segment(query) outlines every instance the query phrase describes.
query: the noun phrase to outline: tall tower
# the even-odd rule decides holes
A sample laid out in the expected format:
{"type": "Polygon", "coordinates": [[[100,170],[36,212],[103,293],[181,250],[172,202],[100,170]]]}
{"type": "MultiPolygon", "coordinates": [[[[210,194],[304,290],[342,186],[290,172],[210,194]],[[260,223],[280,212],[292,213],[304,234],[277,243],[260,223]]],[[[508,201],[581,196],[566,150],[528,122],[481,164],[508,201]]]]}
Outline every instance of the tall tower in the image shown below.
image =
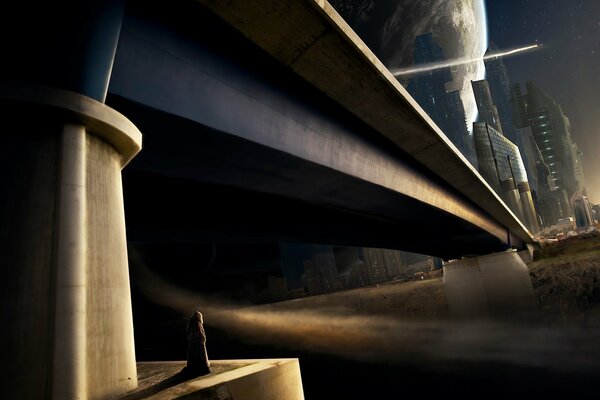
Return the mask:
{"type": "Polygon", "coordinates": [[[502,127],[497,108],[494,103],[491,96],[488,81],[484,80],[480,80],[471,82],[479,114],[479,118],[480,122],[484,122],[494,127],[498,131],[502,133],[502,127]]]}
{"type": "Polygon", "coordinates": [[[514,113],[514,124],[519,132],[532,135],[536,145],[534,150],[535,162],[538,171],[536,201],[545,226],[552,225],[562,218],[568,217],[573,215],[570,197],[576,192],[581,190],[583,178],[579,157],[579,153],[571,139],[569,121],[558,104],[549,96],[531,82],[526,82],[527,93],[523,93],[521,84],[515,84],[512,88],[512,102],[514,113]]]}
{"type": "MultiPolygon", "coordinates": [[[[446,91],[446,85],[453,80],[450,68],[443,68],[417,75],[408,82],[407,90],[444,133],[473,165],[477,165],[472,136],[470,136],[466,125],[466,119],[464,107],[458,91],[446,91]]],[[[434,41],[432,33],[416,36],[414,54],[415,64],[425,64],[439,62],[445,59],[442,48],[434,41]]]]}
{"type": "Polygon", "coordinates": [[[535,140],[539,147],[543,156],[549,167],[557,189],[565,189],[569,198],[576,192],[582,190],[581,183],[578,178],[576,157],[574,155],[569,121],[556,101],[549,96],[529,80],[526,84],[527,92],[527,112],[535,140]]]}
{"type": "MultiPolygon", "coordinates": [[[[518,142],[517,132],[515,132],[513,122],[513,109],[511,105],[511,86],[506,67],[500,57],[493,57],[484,61],[486,69],[486,80],[488,81],[490,93],[494,104],[496,105],[498,114],[503,128],[502,133],[514,143],[518,142]]],[[[499,50],[492,42],[485,55],[490,55],[499,50]]]]}
{"type": "Polygon", "coordinates": [[[371,248],[362,248],[362,254],[367,267],[368,278],[370,284],[375,284],[384,282],[389,279],[382,250],[381,249],[371,248]]]}
{"type": "Polygon", "coordinates": [[[488,123],[474,123],[474,131],[475,144],[478,160],[479,170],[483,177],[505,202],[508,206],[532,233],[539,231],[539,226],[525,167],[522,160],[518,147],[488,123]]]}
{"type": "MultiPolygon", "coordinates": [[[[439,119],[440,121],[443,113],[438,104],[446,92],[445,87],[447,83],[452,81],[452,75],[449,68],[442,68],[418,75],[409,81],[408,90],[419,104],[437,124],[439,119]]],[[[415,64],[428,64],[443,61],[445,58],[442,48],[434,41],[432,33],[416,36],[414,54],[415,64]]]]}
{"type": "Polygon", "coordinates": [[[449,91],[441,98],[442,103],[438,105],[443,111],[443,121],[440,126],[444,132],[474,167],[478,167],[473,138],[469,133],[466,126],[465,112],[464,107],[459,91],[449,91]]]}
{"type": "Polygon", "coordinates": [[[573,150],[574,168],[574,172],[577,179],[581,187],[585,187],[585,183],[582,165],[581,160],[583,153],[578,147],[576,143],[573,143],[573,150]]]}

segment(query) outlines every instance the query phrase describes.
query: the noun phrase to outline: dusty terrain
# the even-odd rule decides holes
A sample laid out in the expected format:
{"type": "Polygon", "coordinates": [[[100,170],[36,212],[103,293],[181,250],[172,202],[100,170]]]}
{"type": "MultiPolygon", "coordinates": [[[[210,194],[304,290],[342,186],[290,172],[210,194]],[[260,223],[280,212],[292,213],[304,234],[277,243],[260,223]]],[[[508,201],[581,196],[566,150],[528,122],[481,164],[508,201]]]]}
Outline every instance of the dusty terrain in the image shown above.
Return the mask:
{"type": "MultiPolygon", "coordinates": [[[[542,250],[536,251],[534,261],[528,265],[538,307],[542,317],[548,323],[570,322],[585,326],[594,325],[600,326],[600,235],[595,236],[577,237],[557,243],[546,244],[542,250]]],[[[265,309],[290,311],[313,310],[349,315],[354,314],[381,315],[398,318],[445,318],[448,313],[447,305],[441,276],[433,279],[405,282],[390,282],[376,286],[270,304],[260,307],[265,309]]]]}
{"type": "Polygon", "coordinates": [[[600,326],[600,235],[585,237],[575,237],[558,243],[546,245],[543,250],[535,254],[535,261],[528,265],[539,309],[546,321],[550,322],[575,324],[581,326],[600,326]]]}
{"type": "MultiPolygon", "coordinates": [[[[205,313],[209,358],[220,359],[299,357],[306,399],[346,398],[364,398],[361,393],[371,392],[371,398],[399,398],[406,395],[407,388],[426,388],[429,394],[447,397],[480,398],[491,393],[505,397],[529,395],[554,397],[558,396],[586,398],[600,390],[600,317],[600,237],[579,238],[547,245],[535,254],[535,260],[529,266],[540,318],[526,323],[481,320],[457,321],[448,318],[447,303],[441,278],[406,282],[392,282],[370,287],[259,306],[243,307],[215,302],[156,283],[153,298],[176,309],[188,309],[190,304],[198,304],[205,313]]],[[[180,318],[136,327],[137,332],[147,332],[147,342],[136,340],[142,359],[182,359],[185,355],[185,319],[186,313],[180,318]]]]}

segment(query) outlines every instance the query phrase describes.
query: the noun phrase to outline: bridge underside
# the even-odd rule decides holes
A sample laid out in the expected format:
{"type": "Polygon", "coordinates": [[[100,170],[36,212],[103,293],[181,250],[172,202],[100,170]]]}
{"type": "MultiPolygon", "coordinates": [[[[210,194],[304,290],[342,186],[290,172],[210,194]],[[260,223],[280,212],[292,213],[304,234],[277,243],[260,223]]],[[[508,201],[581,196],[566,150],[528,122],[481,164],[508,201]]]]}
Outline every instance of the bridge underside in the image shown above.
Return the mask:
{"type": "Polygon", "coordinates": [[[392,190],[329,168],[235,136],[216,131],[189,120],[167,114],[112,96],[107,103],[123,112],[144,132],[144,150],[124,171],[123,181],[128,240],[136,242],[243,241],[323,243],[390,248],[429,254],[449,259],[471,254],[484,254],[498,250],[504,245],[498,238],[455,216],[392,190]]]}
{"type": "Polygon", "coordinates": [[[130,241],[229,240],[306,242],[394,248],[433,255],[448,259],[502,250],[522,243],[472,201],[402,150],[395,144],[260,49],[202,6],[190,2],[169,10],[131,6],[124,21],[111,78],[107,103],[131,119],[144,134],[144,150],[124,171],[124,183],[128,237],[130,241]]]}
{"type": "MultiPolygon", "coordinates": [[[[329,7],[326,2],[285,0],[223,1],[179,0],[164,4],[138,0],[122,1],[91,0],[84,2],[11,3],[1,37],[6,60],[0,92],[3,123],[0,162],[5,191],[0,198],[0,310],[0,324],[7,328],[0,344],[7,396],[11,398],[110,398],[137,386],[126,241],[251,241],[324,243],[403,249],[449,259],[521,247],[533,238],[399,84],[329,7]]],[[[480,287],[505,270],[501,266],[481,272],[481,263],[468,279],[480,287]]]]}

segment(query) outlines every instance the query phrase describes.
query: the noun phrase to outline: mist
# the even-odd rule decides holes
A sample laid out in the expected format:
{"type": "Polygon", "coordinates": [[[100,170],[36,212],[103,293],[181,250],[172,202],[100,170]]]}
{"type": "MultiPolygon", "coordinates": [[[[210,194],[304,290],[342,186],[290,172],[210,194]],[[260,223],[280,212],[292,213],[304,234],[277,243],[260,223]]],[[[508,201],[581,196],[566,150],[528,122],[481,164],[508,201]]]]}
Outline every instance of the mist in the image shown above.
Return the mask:
{"type": "MultiPolygon", "coordinates": [[[[484,319],[460,320],[445,318],[400,318],[383,315],[368,315],[338,308],[285,310],[286,302],[255,306],[241,306],[219,297],[202,295],[173,285],[152,272],[135,253],[132,258],[136,272],[136,285],[145,297],[180,314],[182,319],[187,318],[197,309],[204,314],[206,325],[225,331],[241,343],[274,346],[293,351],[331,355],[352,360],[406,364],[425,364],[430,368],[443,368],[455,362],[472,362],[503,363],[526,367],[537,367],[566,372],[589,371],[600,367],[600,332],[596,329],[586,329],[571,325],[550,325],[546,323],[484,319]]],[[[210,337],[208,343],[210,353],[210,337]]]]}

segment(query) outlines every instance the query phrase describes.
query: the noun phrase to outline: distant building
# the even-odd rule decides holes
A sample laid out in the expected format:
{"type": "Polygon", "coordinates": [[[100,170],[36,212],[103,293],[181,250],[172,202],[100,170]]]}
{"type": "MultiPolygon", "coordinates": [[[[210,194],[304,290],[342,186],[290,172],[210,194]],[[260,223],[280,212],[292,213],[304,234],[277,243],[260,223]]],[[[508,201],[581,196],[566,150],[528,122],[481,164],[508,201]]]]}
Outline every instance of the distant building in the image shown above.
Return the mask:
{"type": "Polygon", "coordinates": [[[585,228],[590,226],[594,224],[594,220],[591,206],[587,197],[580,192],[576,192],[571,198],[571,202],[574,212],[575,217],[575,221],[577,228],[585,228]]]}
{"type": "Polygon", "coordinates": [[[572,141],[570,130],[570,122],[554,99],[553,99],[529,80],[526,84],[527,94],[522,96],[520,103],[520,119],[528,121],[537,144],[545,161],[549,167],[557,189],[565,189],[569,198],[575,193],[582,190],[582,175],[576,150],[572,141]]]}
{"type": "MultiPolygon", "coordinates": [[[[569,122],[553,99],[530,82],[526,82],[527,94],[521,93],[521,85],[511,86],[507,71],[501,58],[493,57],[485,60],[487,82],[491,98],[501,122],[499,131],[519,148],[526,168],[538,224],[550,226],[560,219],[572,215],[569,199],[574,192],[581,189],[583,182],[583,174],[579,157],[581,155],[571,142],[569,122]]],[[[486,122],[495,127],[493,119],[480,109],[481,122],[486,122]]],[[[492,44],[485,54],[492,54],[498,49],[492,44]]],[[[483,93],[486,89],[482,88],[478,91],[483,93]]]]}
{"type": "Polygon", "coordinates": [[[372,248],[363,248],[363,255],[367,270],[368,278],[370,284],[375,284],[385,282],[389,280],[386,268],[384,259],[383,254],[380,249],[372,248]]]}
{"type": "MultiPolygon", "coordinates": [[[[458,91],[447,91],[447,84],[453,80],[450,68],[442,68],[432,71],[417,75],[408,82],[407,89],[411,95],[427,113],[435,123],[462,153],[474,166],[477,162],[474,150],[473,139],[468,132],[464,107],[458,91]]],[[[445,60],[443,50],[433,39],[432,32],[415,37],[414,64],[424,64],[438,62],[445,60]]]]}
{"type": "Polygon", "coordinates": [[[333,249],[335,261],[336,266],[338,273],[343,273],[350,269],[354,265],[360,264],[363,262],[359,255],[361,249],[357,247],[343,246],[334,246],[333,249]]]}
{"type": "Polygon", "coordinates": [[[581,168],[580,153],[571,139],[569,122],[556,102],[531,82],[526,82],[527,93],[523,94],[521,84],[515,84],[512,88],[512,102],[514,114],[514,123],[516,128],[530,129],[537,147],[535,153],[537,172],[537,186],[534,193],[534,197],[538,212],[545,227],[553,226],[559,220],[572,216],[573,212],[570,200],[570,196],[581,189],[583,184],[583,172],[581,168]]]}
{"type": "MultiPolygon", "coordinates": [[[[486,75],[486,79],[489,85],[489,89],[493,102],[496,107],[503,128],[499,130],[510,140],[517,145],[518,142],[518,135],[513,124],[514,119],[513,114],[513,108],[511,104],[511,86],[506,68],[501,57],[493,57],[485,60],[486,75]]],[[[498,48],[492,43],[486,52],[486,56],[498,51],[498,48]]]]}
{"type": "Polygon", "coordinates": [[[369,285],[369,278],[365,262],[361,262],[350,267],[347,273],[348,279],[348,288],[354,288],[363,287],[369,285]]]}
{"type": "Polygon", "coordinates": [[[386,270],[389,280],[391,280],[400,275],[403,261],[402,258],[402,252],[395,250],[383,250],[383,257],[386,270]]]}
{"type": "Polygon", "coordinates": [[[538,164],[545,164],[545,163],[533,135],[531,127],[515,128],[517,140],[516,144],[520,151],[527,174],[532,193],[539,193],[539,185],[540,175],[538,169],[538,164]]]}
{"type": "Polygon", "coordinates": [[[577,179],[581,187],[585,187],[585,183],[582,164],[581,160],[583,153],[578,147],[576,143],[573,143],[572,147],[573,153],[572,155],[574,159],[574,172],[577,179]]]}
{"type": "Polygon", "coordinates": [[[502,133],[502,127],[500,118],[498,112],[497,107],[495,106],[491,96],[489,86],[486,80],[471,81],[477,107],[479,114],[479,122],[487,123],[488,124],[498,131],[502,133]]]}
{"type": "MultiPolygon", "coordinates": [[[[396,279],[410,279],[415,272],[424,270],[425,265],[428,269],[441,268],[441,260],[428,256],[389,249],[373,248],[362,248],[343,246],[334,246],[332,251],[323,251],[313,254],[310,259],[304,261],[304,273],[302,279],[307,295],[317,295],[341,290],[345,290],[383,283],[396,279]]],[[[269,287],[279,287],[273,278],[269,282],[269,287]]],[[[289,290],[285,293],[289,299],[292,295],[289,290]]]]}
{"type": "Polygon", "coordinates": [[[442,99],[443,117],[442,121],[439,126],[448,137],[461,152],[470,163],[476,168],[477,166],[477,160],[475,152],[473,137],[469,134],[466,123],[465,109],[459,91],[448,91],[442,99]]]}
{"type": "Polygon", "coordinates": [[[311,295],[315,295],[332,292],[332,291],[336,290],[336,281],[337,273],[334,256],[333,252],[313,254],[310,260],[304,260],[304,278],[308,294],[311,295]]]}
{"type": "Polygon", "coordinates": [[[375,248],[363,248],[362,253],[368,278],[369,284],[375,284],[389,281],[399,276],[405,263],[402,256],[407,253],[396,250],[375,248]]]}
{"type": "Polygon", "coordinates": [[[507,138],[487,123],[474,123],[474,133],[476,150],[478,161],[478,167],[481,174],[488,183],[499,195],[513,212],[531,232],[539,232],[539,226],[528,181],[526,171],[518,147],[507,138]]]}

